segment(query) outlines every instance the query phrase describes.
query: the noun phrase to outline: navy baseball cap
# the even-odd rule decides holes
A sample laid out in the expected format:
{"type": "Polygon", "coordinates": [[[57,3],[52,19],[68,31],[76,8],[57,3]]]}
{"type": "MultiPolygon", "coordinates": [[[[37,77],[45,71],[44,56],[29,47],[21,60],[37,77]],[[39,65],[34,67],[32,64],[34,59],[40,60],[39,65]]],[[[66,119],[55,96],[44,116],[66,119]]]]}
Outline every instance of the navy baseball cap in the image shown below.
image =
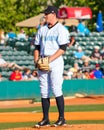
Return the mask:
{"type": "Polygon", "coordinates": [[[44,14],[46,14],[47,15],[51,13],[55,13],[57,17],[58,13],[58,9],[54,6],[48,6],[47,9],[44,10],[44,14]]]}

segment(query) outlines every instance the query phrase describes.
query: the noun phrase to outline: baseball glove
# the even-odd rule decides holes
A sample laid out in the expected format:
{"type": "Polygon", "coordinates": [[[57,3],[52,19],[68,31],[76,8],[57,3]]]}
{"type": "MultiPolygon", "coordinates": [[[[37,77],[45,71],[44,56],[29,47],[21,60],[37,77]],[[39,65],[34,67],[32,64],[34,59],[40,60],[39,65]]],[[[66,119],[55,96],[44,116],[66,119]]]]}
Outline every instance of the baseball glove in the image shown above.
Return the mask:
{"type": "Polygon", "coordinates": [[[49,63],[49,58],[47,57],[43,58],[40,58],[37,62],[37,68],[42,71],[49,71],[50,70],[49,63]]]}

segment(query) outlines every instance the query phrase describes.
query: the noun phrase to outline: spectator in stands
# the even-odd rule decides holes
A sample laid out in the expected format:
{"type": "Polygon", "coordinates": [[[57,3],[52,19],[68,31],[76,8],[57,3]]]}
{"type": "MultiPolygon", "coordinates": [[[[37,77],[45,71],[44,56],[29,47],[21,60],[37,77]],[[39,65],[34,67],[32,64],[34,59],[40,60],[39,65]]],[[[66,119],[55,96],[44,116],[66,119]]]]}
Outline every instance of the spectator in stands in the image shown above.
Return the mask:
{"type": "Polygon", "coordinates": [[[76,37],[72,36],[70,38],[70,44],[69,42],[68,47],[74,46],[76,41],[75,42],[75,38],[76,37]]]}
{"type": "Polygon", "coordinates": [[[68,71],[64,72],[64,78],[65,80],[72,79],[73,72],[71,68],[69,68],[68,71]]]}
{"type": "Polygon", "coordinates": [[[39,29],[46,24],[46,21],[44,17],[43,16],[40,20],[40,22],[38,26],[37,25],[37,29],[39,29]]]}
{"type": "Polygon", "coordinates": [[[26,35],[24,30],[22,28],[19,33],[17,35],[17,39],[19,40],[23,39],[26,40],[26,35]]]}
{"type": "Polygon", "coordinates": [[[32,73],[32,79],[35,80],[39,80],[38,77],[38,72],[35,70],[33,70],[32,73]]]}
{"type": "Polygon", "coordinates": [[[66,76],[64,76],[64,79],[72,79],[73,76],[74,78],[76,74],[77,76],[77,72],[78,72],[80,68],[78,64],[79,63],[74,63],[74,66],[70,68],[69,69],[68,71],[63,74],[66,74],[66,76]]]}
{"type": "Polygon", "coordinates": [[[16,38],[16,34],[14,33],[12,29],[10,29],[9,34],[8,32],[7,37],[12,39],[16,38]]]}
{"type": "Polygon", "coordinates": [[[3,79],[1,72],[0,75],[0,81],[4,80],[3,79]]]}
{"type": "Polygon", "coordinates": [[[74,52],[74,57],[78,59],[83,59],[81,58],[85,55],[84,52],[83,52],[81,47],[80,46],[78,47],[76,52],[74,52]]]}
{"type": "Polygon", "coordinates": [[[73,74],[71,78],[72,79],[77,79],[77,75],[78,77],[77,72],[73,72],[73,74]]]}
{"type": "Polygon", "coordinates": [[[96,77],[94,75],[94,69],[91,69],[89,73],[90,79],[96,79],[96,77]]]}
{"type": "Polygon", "coordinates": [[[100,52],[101,56],[101,59],[104,60],[104,46],[103,46],[100,52]]]}
{"type": "Polygon", "coordinates": [[[97,60],[101,60],[102,58],[101,54],[100,53],[100,47],[99,46],[95,46],[93,51],[91,55],[91,59],[94,61],[97,60]]]}
{"type": "Polygon", "coordinates": [[[100,51],[100,47],[99,46],[95,46],[93,51],[91,55],[91,59],[94,61],[102,60],[102,57],[100,51]]]}
{"type": "Polygon", "coordinates": [[[79,69],[76,76],[76,79],[83,79],[83,74],[81,69],[79,69]]]}
{"type": "Polygon", "coordinates": [[[0,72],[0,81],[8,80],[4,77],[3,77],[1,73],[0,72]]]}
{"type": "Polygon", "coordinates": [[[90,61],[89,60],[85,60],[81,68],[82,71],[86,71],[90,72],[90,71],[93,67],[94,66],[90,65],[90,61]]]}
{"type": "Polygon", "coordinates": [[[72,32],[77,32],[77,27],[75,25],[71,25],[69,31],[72,32]]]}
{"type": "Polygon", "coordinates": [[[64,24],[66,24],[65,19],[62,23],[65,28],[69,31],[69,27],[64,24]]]}
{"type": "Polygon", "coordinates": [[[84,72],[83,70],[83,79],[90,79],[90,76],[89,71],[85,70],[84,72]]]}
{"type": "Polygon", "coordinates": [[[18,81],[22,80],[22,75],[21,71],[17,68],[10,74],[9,80],[14,81],[18,81]]]}
{"type": "Polygon", "coordinates": [[[100,79],[104,78],[104,76],[101,70],[100,69],[100,65],[98,64],[95,65],[94,75],[96,79],[100,79]]]}
{"type": "Polygon", "coordinates": [[[22,76],[22,80],[28,80],[26,81],[33,80],[32,73],[31,75],[31,70],[29,68],[25,68],[23,73],[22,76]]]}
{"type": "Polygon", "coordinates": [[[0,67],[3,68],[10,68],[14,69],[17,68],[23,70],[24,68],[20,66],[13,62],[7,62],[3,59],[1,53],[0,56],[0,67]]]}
{"type": "Polygon", "coordinates": [[[6,37],[5,38],[4,30],[0,30],[0,45],[5,45],[5,41],[6,37]]]}
{"type": "Polygon", "coordinates": [[[90,31],[89,30],[82,22],[82,20],[79,20],[79,24],[77,26],[77,31],[80,35],[85,36],[85,35],[89,35],[90,31]]]}
{"type": "Polygon", "coordinates": [[[78,59],[86,60],[90,60],[90,58],[86,56],[85,55],[85,54],[81,47],[79,46],[77,50],[77,51],[74,52],[74,57],[78,59]]]}
{"type": "Polygon", "coordinates": [[[74,63],[74,66],[71,68],[69,69],[73,71],[71,72],[78,72],[78,71],[80,68],[78,64],[79,63],[74,63]]]}

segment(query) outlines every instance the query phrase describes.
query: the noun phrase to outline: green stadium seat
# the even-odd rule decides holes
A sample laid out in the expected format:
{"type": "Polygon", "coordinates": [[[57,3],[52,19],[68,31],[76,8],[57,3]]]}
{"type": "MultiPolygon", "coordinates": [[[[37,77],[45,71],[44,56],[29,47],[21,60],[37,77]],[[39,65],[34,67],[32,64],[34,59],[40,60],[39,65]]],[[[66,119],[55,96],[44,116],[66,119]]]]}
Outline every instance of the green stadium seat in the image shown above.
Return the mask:
{"type": "Polygon", "coordinates": [[[35,59],[34,58],[32,55],[28,55],[30,56],[27,56],[27,59],[31,61],[35,59]]]}
{"type": "Polygon", "coordinates": [[[23,51],[18,51],[19,53],[19,55],[23,56],[27,56],[28,54],[26,51],[22,50],[23,51]]]}
{"type": "Polygon", "coordinates": [[[72,66],[68,64],[64,66],[64,69],[67,70],[72,67],[72,66]]]}
{"type": "Polygon", "coordinates": [[[89,34],[91,35],[89,36],[95,37],[99,37],[101,35],[97,32],[93,32],[89,34]]]}
{"type": "Polygon", "coordinates": [[[86,50],[91,51],[93,50],[93,46],[86,46],[86,50]]]}
{"type": "Polygon", "coordinates": [[[3,56],[3,59],[6,61],[10,60],[9,59],[9,57],[10,56],[7,55],[3,56]]]}
{"type": "Polygon", "coordinates": [[[82,41],[82,38],[80,37],[75,37],[75,40],[79,42],[80,41],[82,41]]]}
{"type": "Polygon", "coordinates": [[[13,54],[13,52],[12,51],[8,51],[7,54],[8,56],[12,56],[13,54]]]}
{"type": "Polygon", "coordinates": [[[18,61],[22,59],[20,55],[19,55],[15,57],[14,56],[14,60],[18,61]]]}
{"type": "Polygon", "coordinates": [[[9,56],[9,60],[10,62],[14,62],[16,59],[17,58],[13,55],[11,56],[9,56]]]}
{"type": "Polygon", "coordinates": [[[90,40],[90,38],[88,37],[82,37],[82,41],[85,42],[90,40]]]}
{"type": "Polygon", "coordinates": [[[30,51],[30,43],[28,42],[23,42],[17,41],[15,44],[16,49],[19,51],[25,50],[26,51],[29,53],[30,51]]]}
{"type": "Polygon", "coordinates": [[[92,53],[92,51],[90,50],[85,50],[85,54],[86,56],[90,56],[92,53]]]}
{"type": "Polygon", "coordinates": [[[13,55],[16,56],[20,55],[20,52],[16,50],[17,51],[13,51],[13,55]]]}
{"type": "Polygon", "coordinates": [[[93,65],[98,64],[98,61],[91,60],[90,63],[93,65]]]}
{"type": "Polygon", "coordinates": [[[90,41],[97,41],[97,38],[95,37],[90,37],[90,41]]]}
{"type": "Polygon", "coordinates": [[[28,68],[31,68],[29,69],[34,70],[35,68],[35,66],[31,65],[29,65],[28,68]]]}
{"type": "Polygon", "coordinates": [[[0,51],[3,51],[4,50],[4,46],[0,46],[0,51]]]}
{"type": "Polygon", "coordinates": [[[0,52],[2,56],[6,56],[7,55],[7,51],[4,50],[0,52]]]}
{"type": "Polygon", "coordinates": [[[103,39],[103,37],[97,37],[97,41],[102,41],[103,39]]]}
{"type": "Polygon", "coordinates": [[[33,54],[35,47],[36,46],[32,45],[30,47],[30,53],[33,54]]]}
{"type": "Polygon", "coordinates": [[[13,48],[9,46],[5,46],[4,49],[6,51],[12,51],[13,49],[13,48]]]}
{"type": "Polygon", "coordinates": [[[1,71],[3,72],[1,73],[3,77],[9,77],[9,73],[5,71],[1,71]]]}
{"type": "Polygon", "coordinates": [[[104,31],[102,32],[100,32],[100,36],[104,37],[104,31]]]}
{"type": "Polygon", "coordinates": [[[27,40],[23,38],[18,39],[20,40],[17,39],[18,42],[27,42],[27,40]]]}
{"type": "Polygon", "coordinates": [[[86,46],[87,43],[85,42],[81,42],[83,41],[79,42],[79,45],[82,46],[86,46]]]}
{"type": "Polygon", "coordinates": [[[7,40],[7,45],[12,47],[13,49],[15,46],[16,39],[15,41],[15,39],[11,39],[11,38],[7,40]]]}
{"type": "Polygon", "coordinates": [[[17,63],[18,65],[23,66],[25,65],[25,61],[19,60],[17,63]]]}

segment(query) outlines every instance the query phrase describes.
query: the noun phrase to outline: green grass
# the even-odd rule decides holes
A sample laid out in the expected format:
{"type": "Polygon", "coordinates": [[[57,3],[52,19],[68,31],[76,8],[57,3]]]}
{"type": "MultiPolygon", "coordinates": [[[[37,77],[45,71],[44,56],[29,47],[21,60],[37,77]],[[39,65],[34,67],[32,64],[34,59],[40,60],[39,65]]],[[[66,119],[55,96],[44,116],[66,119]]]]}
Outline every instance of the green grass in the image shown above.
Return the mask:
{"type": "MultiPolygon", "coordinates": [[[[76,111],[74,112],[87,111],[104,111],[104,104],[98,104],[100,105],[96,104],[98,105],[77,105],[73,106],[75,105],[71,106],[73,105],[69,106],[65,106],[65,111],[68,112],[72,112],[76,111]]],[[[0,112],[34,112],[32,111],[42,112],[41,105],[40,107],[36,107],[22,108],[7,108],[3,109],[5,108],[1,109],[0,108],[0,112]]],[[[55,106],[51,106],[50,108],[50,112],[56,112],[57,111],[57,107],[55,106]]]]}
{"type": "MultiPolygon", "coordinates": [[[[98,104],[100,105],[96,104],[98,105],[73,105],[65,106],[65,112],[77,112],[92,111],[104,111],[104,104],[98,104]]],[[[2,130],[12,128],[27,127],[31,127],[35,125],[35,122],[21,122],[19,123],[0,123],[0,130],[2,130]]],[[[42,112],[41,105],[40,107],[36,107],[22,108],[6,108],[0,109],[0,113],[7,112],[34,112],[32,111],[42,112]]],[[[91,123],[96,124],[104,124],[104,120],[95,120],[97,121],[93,120],[95,121],[91,120],[93,121],[86,120],[82,121],[79,120],[75,121],[67,121],[68,124],[93,124],[91,123]]],[[[50,108],[50,112],[55,112],[57,111],[57,107],[55,106],[51,106],[50,108]]],[[[53,123],[52,121],[51,123],[53,123]]]]}
{"type": "MultiPolygon", "coordinates": [[[[14,128],[27,127],[32,127],[37,123],[35,122],[23,122],[19,123],[0,123],[0,130],[14,128]]],[[[73,124],[77,124],[75,125],[80,124],[104,124],[104,120],[100,120],[102,121],[98,120],[94,121],[96,120],[92,121],[94,120],[90,121],[84,120],[85,121],[77,120],[79,121],[75,120],[77,121],[67,121],[67,124],[70,124],[68,125],[73,124]]],[[[50,123],[53,124],[53,122],[50,123]]]]}

